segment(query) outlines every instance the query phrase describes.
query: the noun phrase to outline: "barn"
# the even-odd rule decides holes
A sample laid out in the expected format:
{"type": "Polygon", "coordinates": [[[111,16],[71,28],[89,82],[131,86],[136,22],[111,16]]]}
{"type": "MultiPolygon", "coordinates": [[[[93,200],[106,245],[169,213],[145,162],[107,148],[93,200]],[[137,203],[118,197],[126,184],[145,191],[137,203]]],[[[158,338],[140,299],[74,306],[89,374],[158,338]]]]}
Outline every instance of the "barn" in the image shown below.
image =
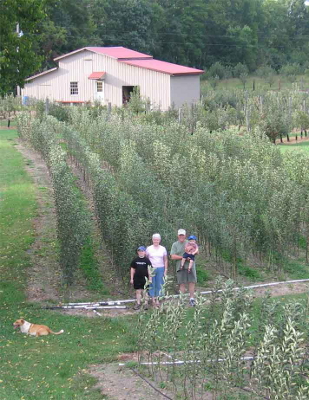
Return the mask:
{"type": "Polygon", "coordinates": [[[185,104],[191,105],[200,99],[200,75],[205,71],[157,60],[151,56],[123,47],[85,47],[53,59],[59,66],[27,78],[24,87],[21,92],[23,99],[30,97],[43,100],[48,99],[56,102],[74,104],[99,101],[103,104],[110,104],[119,107],[127,103],[134,88],[138,87],[142,98],[149,100],[153,108],[159,108],[164,111],[172,107],[179,108],[185,104]]]}

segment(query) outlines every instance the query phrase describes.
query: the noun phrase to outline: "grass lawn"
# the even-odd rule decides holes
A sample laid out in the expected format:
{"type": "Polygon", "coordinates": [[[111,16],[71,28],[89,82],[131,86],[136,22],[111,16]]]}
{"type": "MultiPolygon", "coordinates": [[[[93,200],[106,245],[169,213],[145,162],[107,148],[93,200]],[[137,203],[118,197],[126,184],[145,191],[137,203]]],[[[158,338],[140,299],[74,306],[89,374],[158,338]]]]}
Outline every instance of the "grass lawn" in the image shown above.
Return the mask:
{"type": "Polygon", "coordinates": [[[288,151],[302,151],[309,152],[309,141],[303,141],[303,143],[300,139],[299,142],[294,144],[281,144],[279,147],[281,152],[284,153],[288,151]]]}
{"type": "Polygon", "coordinates": [[[0,296],[1,300],[0,313],[1,328],[0,341],[0,400],[73,399],[101,399],[102,395],[98,391],[90,390],[95,380],[83,372],[88,365],[114,360],[120,352],[133,351],[134,341],[129,319],[92,318],[64,315],[51,311],[41,309],[39,305],[26,302],[24,291],[26,275],[25,271],[30,262],[27,251],[34,239],[34,232],[32,222],[36,214],[36,189],[31,179],[24,170],[24,160],[14,147],[16,131],[0,130],[0,249],[0,296]],[[21,317],[31,322],[46,324],[56,331],[64,329],[63,335],[40,338],[29,337],[13,331],[12,322],[21,317]]]}

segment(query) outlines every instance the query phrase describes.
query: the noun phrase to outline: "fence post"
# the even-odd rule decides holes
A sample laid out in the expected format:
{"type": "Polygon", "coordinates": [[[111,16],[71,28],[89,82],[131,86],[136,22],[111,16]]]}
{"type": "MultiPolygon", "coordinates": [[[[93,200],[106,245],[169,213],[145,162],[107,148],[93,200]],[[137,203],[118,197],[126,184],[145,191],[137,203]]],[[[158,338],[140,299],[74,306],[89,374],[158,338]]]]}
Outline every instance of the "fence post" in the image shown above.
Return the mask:
{"type": "Polygon", "coordinates": [[[111,119],[110,118],[111,112],[111,102],[108,102],[107,115],[107,120],[111,119]]]}
{"type": "Polygon", "coordinates": [[[182,119],[182,110],[183,109],[179,108],[178,113],[178,119],[179,125],[181,123],[182,119]]]}
{"type": "Polygon", "coordinates": [[[45,112],[47,116],[49,113],[49,100],[50,99],[46,98],[45,105],[45,112]]]}

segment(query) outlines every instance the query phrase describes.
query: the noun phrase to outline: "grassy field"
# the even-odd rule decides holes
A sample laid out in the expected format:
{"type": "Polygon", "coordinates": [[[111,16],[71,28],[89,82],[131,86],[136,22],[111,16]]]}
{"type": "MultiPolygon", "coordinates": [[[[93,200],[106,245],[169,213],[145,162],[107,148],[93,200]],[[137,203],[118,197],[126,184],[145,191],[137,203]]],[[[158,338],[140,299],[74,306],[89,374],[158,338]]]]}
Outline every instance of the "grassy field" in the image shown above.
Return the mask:
{"type": "Polygon", "coordinates": [[[281,152],[286,153],[284,152],[291,151],[302,151],[309,152],[309,141],[300,141],[299,139],[299,142],[294,144],[283,144],[279,146],[281,152]]]}

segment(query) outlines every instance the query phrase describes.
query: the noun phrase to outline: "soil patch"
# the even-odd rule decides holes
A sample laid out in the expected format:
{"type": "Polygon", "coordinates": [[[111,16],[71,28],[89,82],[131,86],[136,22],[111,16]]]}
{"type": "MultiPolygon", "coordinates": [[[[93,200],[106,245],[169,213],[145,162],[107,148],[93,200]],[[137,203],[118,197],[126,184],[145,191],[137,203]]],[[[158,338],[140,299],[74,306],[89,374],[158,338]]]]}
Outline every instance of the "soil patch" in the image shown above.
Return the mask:
{"type": "Polygon", "coordinates": [[[155,383],[147,379],[151,384],[160,391],[157,391],[141,378],[134,373],[131,369],[127,368],[119,367],[118,364],[103,364],[105,365],[91,366],[90,369],[90,374],[99,380],[95,387],[98,388],[102,391],[102,394],[108,395],[108,399],[113,400],[163,400],[167,398],[174,399],[173,394],[164,389],[159,389],[155,383]]]}
{"type": "Polygon", "coordinates": [[[304,283],[298,282],[300,283],[286,284],[281,284],[279,285],[262,288],[253,289],[254,298],[255,297],[263,297],[269,293],[271,297],[277,297],[287,295],[306,293],[306,292],[309,293],[309,282],[302,282],[304,283]]]}
{"type": "Polygon", "coordinates": [[[70,315],[86,317],[106,317],[113,318],[121,316],[133,315],[137,313],[138,312],[133,310],[129,308],[127,309],[99,309],[94,312],[93,310],[73,309],[61,310],[61,313],[70,315]]]}

